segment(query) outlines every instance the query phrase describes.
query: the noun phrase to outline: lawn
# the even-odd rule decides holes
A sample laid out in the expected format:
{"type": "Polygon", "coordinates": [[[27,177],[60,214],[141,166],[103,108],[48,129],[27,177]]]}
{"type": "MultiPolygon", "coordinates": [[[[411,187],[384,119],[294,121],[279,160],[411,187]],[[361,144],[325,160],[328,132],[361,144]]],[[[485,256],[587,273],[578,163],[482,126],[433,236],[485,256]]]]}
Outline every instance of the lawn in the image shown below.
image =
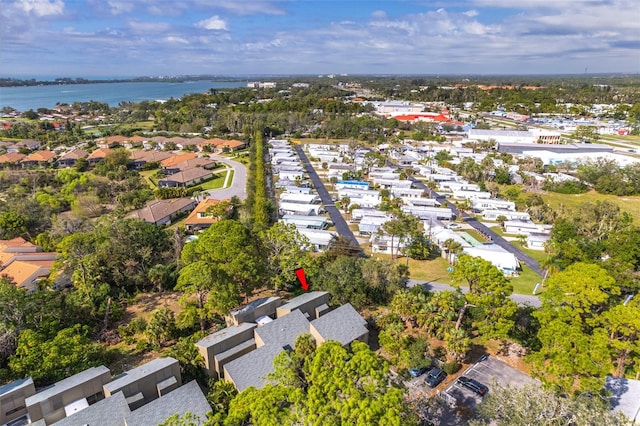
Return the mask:
{"type": "Polygon", "coordinates": [[[597,201],[609,201],[620,206],[621,210],[628,212],[633,216],[635,223],[640,225],[640,196],[626,196],[622,197],[613,195],[600,194],[594,191],[592,191],[582,194],[564,194],[549,192],[541,194],[542,198],[555,210],[559,210],[563,206],[568,209],[574,210],[578,208],[579,204],[586,202],[594,203],[597,201]]]}
{"type": "Polygon", "coordinates": [[[219,189],[223,187],[225,179],[227,173],[221,173],[219,174],[214,174],[213,178],[205,182],[198,184],[198,186],[202,187],[202,190],[206,190],[219,189]]]}
{"type": "Polygon", "coordinates": [[[538,275],[532,270],[525,266],[522,266],[522,270],[518,277],[512,277],[510,280],[513,286],[514,293],[531,295],[536,283],[542,281],[542,278],[538,275]]]}
{"type": "Polygon", "coordinates": [[[157,188],[157,180],[152,176],[160,169],[155,169],[151,170],[139,171],[140,176],[142,176],[152,190],[157,188]]]}

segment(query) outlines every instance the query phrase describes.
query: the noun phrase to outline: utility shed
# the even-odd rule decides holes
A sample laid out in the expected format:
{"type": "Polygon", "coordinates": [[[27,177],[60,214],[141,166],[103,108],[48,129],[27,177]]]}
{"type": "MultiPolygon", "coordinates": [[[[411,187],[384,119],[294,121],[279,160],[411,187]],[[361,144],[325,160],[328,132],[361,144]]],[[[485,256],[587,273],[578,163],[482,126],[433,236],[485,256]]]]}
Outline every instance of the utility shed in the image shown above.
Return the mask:
{"type": "Polygon", "coordinates": [[[330,340],[340,342],[343,346],[347,346],[355,340],[359,340],[367,344],[369,331],[366,326],[366,321],[350,304],[346,304],[327,313],[311,322],[310,330],[311,334],[316,340],[319,345],[330,340]]]}
{"type": "Polygon", "coordinates": [[[277,309],[276,313],[278,318],[288,314],[297,309],[308,316],[312,320],[316,318],[315,310],[318,306],[329,303],[330,297],[329,292],[317,291],[308,292],[292,299],[288,302],[277,309]]]}

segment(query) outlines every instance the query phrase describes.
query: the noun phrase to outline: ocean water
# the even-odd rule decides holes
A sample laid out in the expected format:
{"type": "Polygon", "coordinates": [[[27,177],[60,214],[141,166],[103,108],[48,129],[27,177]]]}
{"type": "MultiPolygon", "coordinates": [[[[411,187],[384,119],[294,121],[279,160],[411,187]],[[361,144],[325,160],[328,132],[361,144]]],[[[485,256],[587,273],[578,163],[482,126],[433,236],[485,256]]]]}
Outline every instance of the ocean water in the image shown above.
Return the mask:
{"type": "Polygon", "coordinates": [[[0,87],[0,108],[8,106],[20,111],[35,110],[39,108],[53,108],[56,104],[92,101],[107,103],[111,106],[116,106],[121,102],[135,102],[161,100],[172,98],[179,98],[187,94],[208,92],[211,88],[222,89],[244,87],[247,83],[240,81],[227,82],[204,80],[179,83],[161,82],[137,82],[55,85],[18,87],[0,87]]]}

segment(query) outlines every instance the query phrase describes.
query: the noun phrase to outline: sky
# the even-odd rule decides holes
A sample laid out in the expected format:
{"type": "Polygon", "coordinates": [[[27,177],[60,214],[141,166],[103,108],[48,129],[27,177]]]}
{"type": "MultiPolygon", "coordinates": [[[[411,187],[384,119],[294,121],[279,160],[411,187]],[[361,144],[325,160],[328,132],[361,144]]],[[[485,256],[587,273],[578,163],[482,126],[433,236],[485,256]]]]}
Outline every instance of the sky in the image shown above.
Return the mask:
{"type": "Polygon", "coordinates": [[[41,76],[65,77],[195,75],[389,74],[434,75],[640,73],[640,0],[450,0],[446,1],[300,0],[0,0],[0,77],[41,76]]]}

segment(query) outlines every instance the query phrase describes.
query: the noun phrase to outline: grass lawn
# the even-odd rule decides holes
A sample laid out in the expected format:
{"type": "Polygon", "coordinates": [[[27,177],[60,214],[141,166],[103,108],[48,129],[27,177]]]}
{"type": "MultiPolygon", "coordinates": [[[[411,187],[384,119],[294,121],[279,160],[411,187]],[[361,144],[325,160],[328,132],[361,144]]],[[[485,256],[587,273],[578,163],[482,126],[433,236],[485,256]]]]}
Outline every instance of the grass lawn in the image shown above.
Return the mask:
{"type": "Polygon", "coordinates": [[[156,179],[152,177],[159,169],[154,169],[152,170],[140,171],[140,176],[142,176],[152,190],[157,188],[157,181],[156,179]]]}
{"type": "Polygon", "coordinates": [[[202,187],[202,190],[204,190],[219,189],[223,187],[225,179],[227,173],[221,173],[219,174],[214,174],[213,178],[205,182],[198,184],[198,186],[202,187]]]}
{"type": "Polygon", "coordinates": [[[517,277],[512,277],[510,280],[513,286],[514,293],[531,295],[536,283],[542,281],[542,277],[538,275],[532,270],[525,266],[523,266],[519,276],[517,277]]]}
{"type": "Polygon", "coordinates": [[[620,206],[621,210],[628,212],[632,215],[636,224],[640,225],[640,196],[620,196],[600,194],[594,191],[591,191],[583,194],[564,194],[549,192],[541,194],[542,198],[555,210],[559,210],[561,206],[572,210],[578,208],[579,204],[586,202],[594,203],[597,201],[609,201],[620,206]]]}

